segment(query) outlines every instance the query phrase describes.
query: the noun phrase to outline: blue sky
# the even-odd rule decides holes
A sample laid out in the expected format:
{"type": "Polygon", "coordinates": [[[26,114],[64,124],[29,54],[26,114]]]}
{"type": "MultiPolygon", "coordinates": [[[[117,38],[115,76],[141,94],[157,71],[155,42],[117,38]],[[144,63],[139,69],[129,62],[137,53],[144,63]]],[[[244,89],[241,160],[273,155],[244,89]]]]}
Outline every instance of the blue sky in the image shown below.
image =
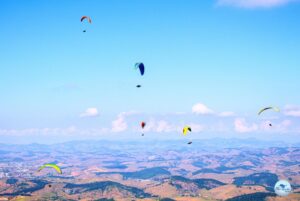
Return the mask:
{"type": "Polygon", "coordinates": [[[285,0],[260,1],[254,0],[185,1],[175,0],[157,0],[63,1],[54,0],[30,1],[0,1],[1,44],[0,67],[0,132],[3,142],[13,139],[33,142],[63,136],[68,139],[139,137],[138,124],[142,119],[150,123],[148,134],[157,138],[172,137],[180,137],[180,126],[191,123],[197,132],[192,136],[196,138],[219,137],[240,137],[253,136],[291,140],[300,135],[300,95],[299,91],[300,59],[300,2],[285,0]],[[282,112],[278,114],[268,113],[261,119],[256,114],[259,108],[270,105],[280,106],[282,112]],[[145,76],[141,77],[133,68],[135,62],[144,62],[146,69],[145,76]],[[210,109],[208,114],[191,110],[197,103],[210,109]],[[89,15],[92,19],[92,24],[80,23],[81,15],[89,15]],[[274,130],[264,129],[264,121],[271,121],[275,123],[274,130]],[[135,84],[141,84],[142,88],[136,89],[135,84]],[[94,108],[89,110],[90,114],[83,114],[89,108],[94,108]],[[226,119],[222,113],[227,111],[226,119]],[[87,29],[86,34],[81,31],[87,29]]]}

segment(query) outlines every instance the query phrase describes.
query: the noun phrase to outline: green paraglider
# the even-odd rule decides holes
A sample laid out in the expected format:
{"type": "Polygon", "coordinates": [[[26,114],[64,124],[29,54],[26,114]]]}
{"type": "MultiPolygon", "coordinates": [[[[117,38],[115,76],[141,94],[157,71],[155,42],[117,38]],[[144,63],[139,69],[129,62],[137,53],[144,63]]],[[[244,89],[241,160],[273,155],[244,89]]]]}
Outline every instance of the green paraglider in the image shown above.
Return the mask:
{"type": "Polygon", "coordinates": [[[62,174],[62,171],[60,167],[55,164],[48,163],[46,164],[45,164],[38,169],[38,173],[39,172],[45,168],[47,167],[55,169],[59,174],[62,174]]]}
{"type": "Polygon", "coordinates": [[[262,109],[258,112],[258,115],[260,115],[267,110],[271,110],[272,109],[276,112],[280,112],[280,109],[277,107],[266,107],[262,109]]]}

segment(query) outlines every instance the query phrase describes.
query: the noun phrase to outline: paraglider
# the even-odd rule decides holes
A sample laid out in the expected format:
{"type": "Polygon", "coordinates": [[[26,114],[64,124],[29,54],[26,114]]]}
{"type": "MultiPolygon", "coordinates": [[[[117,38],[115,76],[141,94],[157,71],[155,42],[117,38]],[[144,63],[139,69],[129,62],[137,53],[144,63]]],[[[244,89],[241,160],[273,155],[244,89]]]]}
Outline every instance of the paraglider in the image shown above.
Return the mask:
{"type": "Polygon", "coordinates": [[[62,174],[62,171],[60,167],[55,164],[50,163],[46,163],[48,164],[45,164],[38,169],[38,173],[39,172],[45,168],[47,167],[55,169],[59,174],[62,174]]]}
{"type": "Polygon", "coordinates": [[[92,21],[90,17],[88,16],[82,16],[80,21],[83,22],[84,20],[88,20],[89,23],[92,23],[92,21]]]}
{"type": "MultiPolygon", "coordinates": [[[[145,122],[141,122],[140,127],[141,125],[141,127],[143,130],[146,125],[146,123],[145,122]]],[[[144,133],[142,133],[142,136],[144,136],[144,133]]]]}
{"type": "Polygon", "coordinates": [[[141,76],[143,76],[145,71],[145,67],[143,63],[136,63],[135,65],[135,69],[140,71],[141,76]]]}
{"type": "Polygon", "coordinates": [[[280,109],[277,107],[266,107],[262,109],[258,112],[258,115],[260,115],[267,110],[273,109],[275,112],[280,112],[280,109]]]}
{"type": "MultiPolygon", "coordinates": [[[[276,112],[280,112],[280,109],[277,107],[266,107],[262,109],[258,112],[258,115],[260,115],[264,112],[268,110],[274,110],[276,112]]],[[[269,126],[272,127],[272,123],[269,123],[269,126]]]]}
{"type": "Polygon", "coordinates": [[[191,127],[187,126],[186,125],[183,129],[183,134],[186,135],[187,135],[188,132],[192,132],[191,127]]]}
{"type": "MultiPolygon", "coordinates": [[[[144,64],[140,62],[141,63],[136,63],[135,66],[135,70],[139,70],[140,75],[143,76],[145,72],[145,68],[144,64]]],[[[139,84],[135,86],[138,88],[139,88],[142,86],[139,84]]]]}
{"type": "MultiPolygon", "coordinates": [[[[191,127],[187,126],[186,125],[183,129],[183,135],[185,136],[189,133],[187,132],[192,132],[192,131],[191,127]]],[[[190,144],[188,145],[192,144],[192,141],[190,141],[186,144],[190,144]]]]}
{"type": "Polygon", "coordinates": [[[146,123],[145,122],[141,122],[141,127],[143,130],[146,125],[146,123]]]}
{"type": "MultiPolygon", "coordinates": [[[[91,24],[92,22],[91,18],[88,16],[82,16],[80,20],[82,22],[86,20],[89,21],[87,22],[91,24]]],[[[86,31],[87,30],[83,30],[84,34],[86,31]]]]}

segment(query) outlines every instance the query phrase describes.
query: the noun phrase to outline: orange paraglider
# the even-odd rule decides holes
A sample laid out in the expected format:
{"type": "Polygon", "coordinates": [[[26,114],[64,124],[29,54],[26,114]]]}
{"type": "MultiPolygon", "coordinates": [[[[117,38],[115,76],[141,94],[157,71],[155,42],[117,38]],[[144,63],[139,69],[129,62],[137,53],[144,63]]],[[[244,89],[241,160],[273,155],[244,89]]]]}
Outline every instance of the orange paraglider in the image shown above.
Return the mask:
{"type": "Polygon", "coordinates": [[[92,23],[92,21],[90,17],[88,16],[82,16],[80,21],[83,22],[85,19],[88,20],[89,23],[92,23]]]}

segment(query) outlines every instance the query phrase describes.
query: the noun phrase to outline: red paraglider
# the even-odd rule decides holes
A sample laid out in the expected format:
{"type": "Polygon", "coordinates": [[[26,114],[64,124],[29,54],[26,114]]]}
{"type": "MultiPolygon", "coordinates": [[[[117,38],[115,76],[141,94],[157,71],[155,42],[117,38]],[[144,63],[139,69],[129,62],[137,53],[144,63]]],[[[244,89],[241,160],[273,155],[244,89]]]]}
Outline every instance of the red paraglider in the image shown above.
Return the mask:
{"type": "Polygon", "coordinates": [[[146,123],[145,122],[141,122],[141,126],[143,130],[146,125],[146,123]]]}

